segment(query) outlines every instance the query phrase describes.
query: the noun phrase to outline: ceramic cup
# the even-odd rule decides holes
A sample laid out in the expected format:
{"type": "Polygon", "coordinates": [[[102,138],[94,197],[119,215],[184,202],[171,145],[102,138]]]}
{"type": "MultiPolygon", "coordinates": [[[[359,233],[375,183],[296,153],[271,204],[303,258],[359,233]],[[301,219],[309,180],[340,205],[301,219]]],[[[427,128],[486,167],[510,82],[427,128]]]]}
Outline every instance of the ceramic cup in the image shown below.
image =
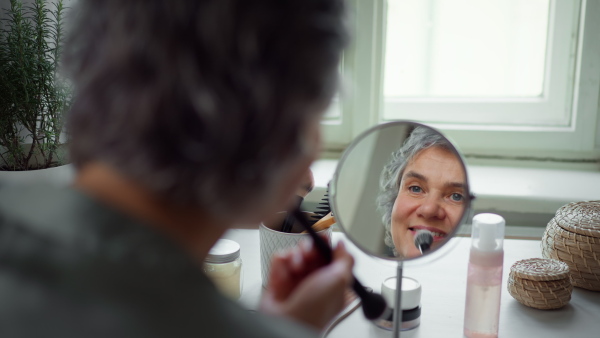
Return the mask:
{"type": "MultiPolygon", "coordinates": [[[[263,287],[267,287],[270,270],[271,260],[273,254],[296,246],[302,239],[311,240],[309,233],[300,233],[304,230],[300,224],[294,224],[290,233],[286,233],[279,231],[287,212],[282,212],[277,214],[271,219],[264,222],[259,226],[261,269],[262,283],[263,287]]],[[[331,244],[331,227],[318,232],[319,236],[325,234],[330,246],[331,244]]],[[[311,217],[312,213],[306,213],[307,217],[311,217]]]]}

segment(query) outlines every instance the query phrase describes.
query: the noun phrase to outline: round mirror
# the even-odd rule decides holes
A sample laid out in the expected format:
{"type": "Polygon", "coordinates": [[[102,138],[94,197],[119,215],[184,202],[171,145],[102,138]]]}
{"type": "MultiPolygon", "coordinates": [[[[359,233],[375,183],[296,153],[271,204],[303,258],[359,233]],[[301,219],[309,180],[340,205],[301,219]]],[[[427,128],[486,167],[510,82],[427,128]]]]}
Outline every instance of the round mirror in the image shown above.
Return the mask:
{"type": "Polygon", "coordinates": [[[462,157],[453,144],[437,130],[416,122],[399,121],[379,125],[365,132],[352,142],[339,162],[330,187],[330,202],[337,223],[351,241],[368,254],[390,260],[412,260],[438,250],[454,236],[470,210],[471,199],[466,168],[462,157]],[[422,245],[424,237],[427,244],[422,245]]]}

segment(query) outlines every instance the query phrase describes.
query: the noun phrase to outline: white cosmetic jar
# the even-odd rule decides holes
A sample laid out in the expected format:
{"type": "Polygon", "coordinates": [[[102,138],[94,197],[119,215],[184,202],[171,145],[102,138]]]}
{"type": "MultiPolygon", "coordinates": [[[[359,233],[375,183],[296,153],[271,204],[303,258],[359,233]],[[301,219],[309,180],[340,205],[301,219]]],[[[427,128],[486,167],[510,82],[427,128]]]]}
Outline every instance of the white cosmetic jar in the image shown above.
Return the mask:
{"type": "MultiPolygon", "coordinates": [[[[421,284],[415,279],[408,277],[403,277],[402,280],[401,306],[402,312],[402,322],[399,328],[403,331],[414,329],[420,325],[421,305],[420,306],[421,292],[421,284]]],[[[392,310],[387,318],[382,318],[374,322],[377,327],[388,330],[393,330],[393,321],[395,314],[396,285],[397,281],[396,277],[391,277],[384,280],[381,287],[381,293],[388,305],[392,310]]]]}
{"type": "Polygon", "coordinates": [[[226,239],[219,239],[211,249],[204,262],[204,271],[208,277],[212,280],[222,293],[231,298],[236,300],[240,298],[242,289],[242,261],[240,255],[240,245],[234,241],[226,239]]]}

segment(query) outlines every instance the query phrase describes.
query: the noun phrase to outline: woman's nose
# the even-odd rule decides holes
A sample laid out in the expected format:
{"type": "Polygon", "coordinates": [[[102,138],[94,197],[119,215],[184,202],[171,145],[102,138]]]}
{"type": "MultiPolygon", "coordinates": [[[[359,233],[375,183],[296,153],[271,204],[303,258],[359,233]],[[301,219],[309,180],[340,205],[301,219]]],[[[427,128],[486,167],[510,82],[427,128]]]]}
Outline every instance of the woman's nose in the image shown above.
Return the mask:
{"type": "Polygon", "coordinates": [[[446,217],[446,213],[444,207],[443,209],[442,201],[434,196],[429,196],[423,200],[417,211],[418,215],[425,218],[433,218],[442,219],[446,217]]]}

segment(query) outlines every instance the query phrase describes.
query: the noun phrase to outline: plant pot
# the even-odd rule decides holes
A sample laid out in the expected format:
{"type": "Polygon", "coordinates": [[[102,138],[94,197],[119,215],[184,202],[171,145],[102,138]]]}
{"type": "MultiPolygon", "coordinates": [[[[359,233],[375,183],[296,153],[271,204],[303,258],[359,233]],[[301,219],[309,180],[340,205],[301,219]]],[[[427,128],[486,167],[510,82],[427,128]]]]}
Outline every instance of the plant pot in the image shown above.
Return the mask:
{"type": "Polygon", "coordinates": [[[67,186],[73,183],[75,172],[74,167],[70,164],[60,166],[51,168],[25,171],[0,171],[0,187],[3,186],[21,184],[31,184],[38,183],[49,184],[59,186],[67,186]]]}

